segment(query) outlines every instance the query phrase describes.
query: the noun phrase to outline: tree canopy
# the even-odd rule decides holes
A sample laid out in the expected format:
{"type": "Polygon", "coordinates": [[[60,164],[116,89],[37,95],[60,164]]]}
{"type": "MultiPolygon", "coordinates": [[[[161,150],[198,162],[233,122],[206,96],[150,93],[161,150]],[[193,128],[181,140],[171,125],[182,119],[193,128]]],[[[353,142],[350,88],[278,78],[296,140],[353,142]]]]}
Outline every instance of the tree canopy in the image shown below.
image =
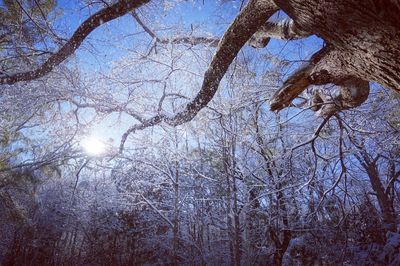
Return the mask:
{"type": "Polygon", "coordinates": [[[395,265],[399,264],[400,148],[399,92],[400,82],[400,2],[396,0],[338,1],[295,0],[201,1],[162,0],[109,0],[101,1],[5,0],[0,3],[0,223],[0,265],[56,265],[60,264],[95,265],[189,264],[256,265],[376,264],[395,265]]]}

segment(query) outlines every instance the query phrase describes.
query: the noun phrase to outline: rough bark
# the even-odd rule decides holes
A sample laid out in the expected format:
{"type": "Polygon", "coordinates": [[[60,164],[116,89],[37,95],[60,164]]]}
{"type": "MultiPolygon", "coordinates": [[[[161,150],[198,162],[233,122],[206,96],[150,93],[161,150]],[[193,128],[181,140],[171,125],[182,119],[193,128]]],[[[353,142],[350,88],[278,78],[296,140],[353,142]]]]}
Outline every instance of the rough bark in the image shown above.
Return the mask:
{"type": "MultiPolygon", "coordinates": [[[[173,126],[179,125],[191,120],[197,113],[209,103],[214,96],[221,80],[239,51],[257,30],[271,30],[275,33],[269,36],[262,36],[260,44],[264,45],[269,37],[279,37],[286,39],[305,37],[311,34],[315,34],[325,40],[329,47],[328,53],[324,49],[319,53],[327,53],[322,57],[318,54],[319,61],[314,63],[298,76],[299,80],[292,80],[294,85],[280,90],[272,100],[277,110],[289,105],[290,101],[310,84],[321,84],[332,83],[342,86],[346,80],[367,81],[375,81],[398,92],[400,91],[400,69],[399,65],[400,49],[400,2],[395,0],[367,0],[363,1],[343,0],[325,0],[321,1],[311,0],[250,0],[248,4],[236,18],[226,32],[220,41],[215,54],[205,74],[201,89],[182,111],[170,118],[160,114],[128,129],[121,142],[121,148],[127,136],[134,131],[164,122],[173,126]],[[280,8],[292,18],[287,23],[273,24],[266,22],[269,17],[280,8]],[[296,86],[299,81],[300,87],[296,86]]],[[[13,84],[20,81],[34,80],[45,75],[62,62],[76,50],[90,33],[101,24],[116,18],[148,2],[150,0],[120,0],[115,4],[107,7],[94,14],[81,24],[67,43],[63,46],[37,69],[26,72],[0,76],[0,84],[13,84]]],[[[357,93],[362,96],[368,93],[357,93]]],[[[179,40],[190,42],[194,40],[179,40]]]]}
{"type": "MultiPolygon", "coordinates": [[[[340,83],[340,80],[352,78],[367,81],[373,81],[398,92],[400,91],[400,70],[398,58],[400,58],[400,16],[400,5],[399,1],[389,0],[367,0],[363,1],[341,0],[336,1],[326,0],[322,1],[308,0],[275,0],[276,4],[292,18],[295,26],[306,32],[313,33],[320,37],[329,45],[331,49],[309,73],[310,84],[340,83]]],[[[273,98],[274,103],[283,106],[287,106],[288,102],[273,98]]],[[[290,94],[296,95],[303,90],[299,88],[290,94]]]]}
{"type": "Polygon", "coordinates": [[[332,90],[317,89],[314,95],[313,100],[313,107],[314,111],[318,111],[318,115],[326,118],[331,116],[339,111],[348,109],[356,107],[360,105],[365,102],[368,97],[369,93],[369,83],[363,80],[355,78],[350,78],[344,80],[337,84],[336,88],[332,90]]]}
{"type": "Polygon", "coordinates": [[[308,0],[276,0],[276,2],[295,22],[301,28],[307,31],[312,32],[323,39],[328,43],[334,46],[340,53],[337,58],[342,64],[342,67],[346,69],[349,73],[361,79],[378,82],[384,86],[400,92],[400,69],[398,59],[400,55],[400,2],[393,0],[368,0],[362,1],[344,0],[334,1],[326,0],[322,1],[308,0]]]}

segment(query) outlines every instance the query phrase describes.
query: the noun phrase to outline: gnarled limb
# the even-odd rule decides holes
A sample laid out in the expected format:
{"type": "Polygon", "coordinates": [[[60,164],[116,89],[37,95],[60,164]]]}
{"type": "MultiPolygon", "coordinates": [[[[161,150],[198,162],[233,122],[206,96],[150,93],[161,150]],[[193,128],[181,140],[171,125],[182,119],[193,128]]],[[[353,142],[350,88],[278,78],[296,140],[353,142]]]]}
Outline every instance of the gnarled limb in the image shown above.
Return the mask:
{"type": "Polygon", "coordinates": [[[304,30],[297,25],[294,20],[289,18],[278,22],[271,22],[267,21],[252,37],[249,41],[249,44],[253,47],[258,48],[262,48],[266,46],[271,38],[276,39],[287,40],[291,40],[305,38],[311,35],[312,33],[304,30]]]}
{"type": "MultiPolygon", "coordinates": [[[[331,97],[330,103],[319,92],[313,100],[322,107],[318,114],[325,116],[335,111],[351,108],[359,105],[368,98],[369,90],[368,81],[375,81],[398,92],[400,87],[399,68],[398,69],[400,27],[398,14],[399,6],[391,1],[380,1],[376,0],[355,2],[350,0],[332,1],[298,0],[275,0],[276,4],[295,21],[292,23],[304,32],[311,32],[322,38],[332,47],[330,52],[326,53],[319,62],[311,63],[297,71],[284,83],[282,88],[276,93],[271,101],[271,110],[278,111],[289,105],[294,98],[310,85],[319,85],[331,83],[337,85],[338,96],[331,97]],[[348,98],[349,92],[356,92],[354,96],[348,98]]],[[[269,36],[261,33],[254,36],[254,45],[258,47],[265,45],[268,41],[269,36]]]]}
{"type": "Polygon", "coordinates": [[[350,75],[368,81],[373,81],[400,93],[400,71],[399,66],[400,48],[400,6],[397,0],[372,0],[364,1],[342,0],[333,1],[327,0],[273,0],[277,5],[304,30],[310,31],[340,51],[341,62],[343,66],[350,75]]]}
{"type": "MultiPolygon", "coordinates": [[[[305,65],[299,69],[293,74],[284,82],[282,87],[275,93],[273,97],[270,101],[270,107],[271,111],[278,111],[290,105],[293,99],[294,99],[303,91],[310,85],[315,84],[316,80],[312,78],[312,74],[315,69],[317,64],[331,51],[331,47],[325,45],[322,49],[312,56],[309,63],[305,65]]],[[[321,76],[318,77],[321,79],[321,76]]]]}
{"type": "Polygon", "coordinates": [[[281,89],[278,90],[270,101],[271,111],[278,111],[290,105],[293,99],[297,97],[304,90],[311,85],[321,85],[331,83],[335,84],[336,88],[332,90],[315,90],[312,100],[312,110],[320,112],[317,115],[328,117],[339,111],[359,106],[368,98],[369,92],[369,83],[357,77],[348,74],[345,67],[341,63],[337,51],[330,46],[325,46],[311,58],[310,63],[299,69],[285,81],[281,89]]]}
{"type": "MultiPolygon", "coordinates": [[[[348,109],[357,107],[367,100],[370,90],[369,86],[369,82],[353,77],[343,81],[339,84],[333,90],[317,90],[314,97],[320,101],[314,110],[319,112],[317,114],[318,116],[327,117],[331,116],[337,112],[348,109]]],[[[313,98],[312,102],[316,103],[317,101],[313,98]]]]}
{"type": "Polygon", "coordinates": [[[81,45],[84,40],[91,32],[102,24],[124,15],[130,11],[143,5],[149,2],[151,0],[121,0],[116,3],[100,10],[91,16],[82,23],[67,42],[55,53],[48,58],[41,66],[34,70],[21,73],[11,74],[13,75],[0,76],[0,84],[13,84],[17,82],[33,80],[43,76],[50,72],[58,65],[70,56],[81,45]]]}

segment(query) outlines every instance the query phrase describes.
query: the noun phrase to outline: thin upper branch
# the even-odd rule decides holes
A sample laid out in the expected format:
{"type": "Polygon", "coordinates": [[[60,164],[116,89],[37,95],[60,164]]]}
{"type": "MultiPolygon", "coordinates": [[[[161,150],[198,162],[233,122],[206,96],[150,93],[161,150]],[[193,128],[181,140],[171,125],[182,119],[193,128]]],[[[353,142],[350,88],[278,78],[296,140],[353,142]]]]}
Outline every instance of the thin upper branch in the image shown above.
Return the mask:
{"type": "Polygon", "coordinates": [[[216,47],[219,43],[219,39],[217,38],[207,37],[185,36],[181,36],[169,38],[162,38],[160,37],[144,23],[135,11],[133,10],[131,13],[132,16],[136,21],[150,37],[154,39],[157,43],[167,44],[171,43],[176,44],[184,44],[195,45],[204,44],[208,45],[212,47],[216,47]]]}

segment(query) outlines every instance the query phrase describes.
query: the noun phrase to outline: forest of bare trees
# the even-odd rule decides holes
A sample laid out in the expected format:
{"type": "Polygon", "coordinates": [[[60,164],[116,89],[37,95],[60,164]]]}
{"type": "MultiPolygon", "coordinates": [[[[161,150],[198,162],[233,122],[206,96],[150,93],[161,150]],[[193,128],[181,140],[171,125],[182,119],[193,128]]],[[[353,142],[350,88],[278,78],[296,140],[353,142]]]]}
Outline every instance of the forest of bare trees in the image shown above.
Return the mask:
{"type": "Polygon", "coordinates": [[[400,265],[400,59],[400,2],[396,0],[335,1],[297,0],[200,1],[166,0],[77,0],[71,1],[39,0],[2,0],[0,7],[0,265],[400,265]]]}

